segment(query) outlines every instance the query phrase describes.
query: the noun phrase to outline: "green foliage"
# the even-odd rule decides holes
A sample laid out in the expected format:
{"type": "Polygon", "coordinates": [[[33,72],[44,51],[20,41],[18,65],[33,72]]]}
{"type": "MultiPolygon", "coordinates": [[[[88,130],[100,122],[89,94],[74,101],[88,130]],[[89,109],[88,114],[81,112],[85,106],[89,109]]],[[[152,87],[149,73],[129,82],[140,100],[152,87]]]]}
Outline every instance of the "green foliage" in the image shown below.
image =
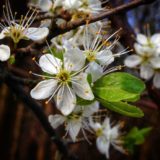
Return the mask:
{"type": "Polygon", "coordinates": [[[140,144],[144,143],[145,139],[145,138],[149,133],[151,131],[151,127],[150,127],[139,129],[136,127],[135,127],[131,129],[127,135],[123,137],[124,143],[124,148],[125,148],[127,149],[129,153],[133,153],[134,149],[134,148],[136,145],[140,145],[140,144]]]}
{"type": "Polygon", "coordinates": [[[14,64],[15,62],[15,56],[13,55],[11,55],[8,62],[11,64],[14,64]]]}
{"type": "Polygon", "coordinates": [[[122,100],[127,101],[136,101],[139,97],[140,94],[144,91],[145,87],[144,83],[139,79],[127,73],[117,72],[113,73],[112,73],[101,78],[97,81],[95,83],[93,89],[95,95],[100,98],[110,102],[118,102],[122,100]]]}
{"type": "Polygon", "coordinates": [[[138,108],[135,106],[129,104],[125,102],[108,102],[104,100],[100,99],[99,98],[100,103],[107,108],[113,111],[126,116],[132,117],[136,117],[138,118],[143,117],[144,114],[143,114],[142,110],[138,108]]]}
{"type": "Polygon", "coordinates": [[[64,51],[62,49],[61,51],[56,49],[57,48],[52,47],[52,48],[45,50],[45,53],[49,53],[54,55],[56,57],[62,60],[63,60],[63,55],[64,51]]]}
{"type": "Polygon", "coordinates": [[[83,106],[92,104],[95,100],[90,101],[82,99],[83,98],[77,97],[77,101],[76,104],[79,105],[83,106]]]}
{"type": "Polygon", "coordinates": [[[127,73],[117,72],[113,73],[112,73],[101,78],[99,80],[95,82],[93,87],[93,91],[95,95],[97,100],[100,101],[101,104],[111,110],[123,115],[133,117],[141,117],[144,115],[142,111],[138,108],[135,106],[129,104],[126,102],[133,102],[137,101],[140,97],[140,94],[144,91],[145,87],[144,82],[139,79],[127,73]]]}

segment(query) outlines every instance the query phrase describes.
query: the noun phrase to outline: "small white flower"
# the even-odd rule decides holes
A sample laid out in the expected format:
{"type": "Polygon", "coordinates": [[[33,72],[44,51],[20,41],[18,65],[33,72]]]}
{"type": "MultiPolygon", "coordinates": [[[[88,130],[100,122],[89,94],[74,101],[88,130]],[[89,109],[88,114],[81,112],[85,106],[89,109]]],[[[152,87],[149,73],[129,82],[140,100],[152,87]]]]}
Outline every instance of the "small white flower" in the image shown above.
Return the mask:
{"type": "Polygon", "coordinates": [[[55,11],[53,10],[57,7],[61,7],[62,6],[62,2],[64,1],[60,0],[38,0],[38,4],[37,5],[41,10],[45,12],[50,11],[55,11]]]}
{"type": "Polygon", "coordinates": [[[31,10],[30,9],[26,15],[26,16],[22,17],[20,22],[18,23],[16,23],[15,16],[13,16],[11,8],[9,3],[8,0],[6,6],[4,9],[4,14],[5,20],[7,23],[8,24],[4,24],[0,23],[0,26],[2,30],[0,34],[0,39],[2,39],[6,37],[10,37],[15,42],[13,43],[17,43],[22,39],[30,39],[34,41],[39,41],[43,39],[47,36],[49,32],[48,28],[44,27],[42,28],[30,27],[36,17],[37,13],[37,12],[35,9],[31,14],[31,10]],[[30,15],[30,17],[28,17],[29,13],[30,15]]]}
{"type": "Polygon", "coordinates": [[[0,45],[0,61],[3,61],[1,62],[6,61],[9,59],[10,55],[10,48],[6,45],[0,45]]]}
{"type": "MultiPolygon", "coordinates": [[[[52,44],[52,45],[61,50],[64,49],[66,50],[69,49],[76,47],[78,47],[82,46],[84,37],[84,33],[86,29],[85,28],[87,27],[83,26],[81,26],[76,29],[59,36],[54,38],[51,40],[52,44]]],[[[99,29],[102,25],[102,23],[100,22],[96,22],[88,25],[88,29],[90,32],[90,37],[91,35],[93,39],[98,35],[94,34],[97,33],[99,29]]]]}
{"type": "MultiPolygon", "coordinates": [[[[130,52],[125,50],[115,54],[113,54],[111,50],[118,41],[118,39],[115,39],[113,43],[110,43],[109,41],[118,31],[114,33],[106,39],[103,40],[101,33],[101,27],[97,33],[97,36],[93,38],[90,34],[88,30],[89,29],[87,25],[86,27],[86,31],[84,33],[83,42],[83,46],[84,50],[82,52],[86,59],[89,63],[89,66],[86,71],[87,73],[91,73],[92,77],[92,81],[94,82],[102,76],[108,73],[109,71],[110,73],[112,69],[108,70],[106,70],[109,64],[110,64],[114,61],[115,57],[119,57],[121,55],[130,52]]],[[[113,68],[113,72],[116,68],[117,71],[117,67],[113,68]]]]}
{"type": "Polygon", "coordinates": [[[97,102],[95,102],[89,105],[83,106],[76,106],[72,113],[67,116],[60,115],[58,114],[54,115],[50,115],[48,119],[52,127],[55,129],[64,123],[65,123],[65,129],[67,134],[68,132],[71,138],[75,143],[76,139],[77,136],[81,129],[82,130],[85,137],[86,136],[84,130],[88,130],[89,132],[88,118],[90,118],[94,113],[98,111],[99,107],[99,103],[97,102]]]}
{"type": "Polygon", "coordinates": [[[92,128],[95,132],[96,136],[97,136],[96,143],[98,149],[101,153],[106,155],[106,158],[109,158],[109,150],[111,145],[116,149],[122,152],[124,152],[124,151],[121,146],[122,142],[120,139],[120,132],[119,134],[120,125],[118,124],[112,127],[110,123],[110,119],[107,117],[106,117],[103,123],[104,124],[101,124],[97,122],[93,122],[92,118],[91,120],[90,118],[90,124],[92,128]]]}
{"type": "Polygon", "coordinates": [[[39,65],[43,71],[51,75],[45,77],[49,78],[37,84],[35,88],[31,90],[31,96],[35,99],[44,99],[49,98],[48,102],[49,101],[55,96],[57,107],[64,115],[67,115],[71,113],[75,107],[76,103],[76,95],[84,99],[89,100],[93,100],[94,96],[87,80],[87,74],[82,71],[87,67],[84,67],[85,61],[84,57],[81,54],[78,49],[71,49],[64,53],[64,58],[63,62],[59,59],[50,54],[46,54],[42,56],[41,57],[39,61],[39,65]]]}
{"type": "Polygon", "coordinates": [[[96,15],[105,10],[102,6],[104,4],[108,2],[108,0],[104,0],[102,3],[100,0],[82,0],[83,3],[82,4],[80,8],[79,7],[79,11],[83,11],[85,13],[89,14],[96,15]]]}
{"type": "Polygon", "coordinates": [[[104,75],[108,73],[116,70],[120,68],[121,67],[115,67],[111,69],[107,70],[108,65],[112,63],[113,62],[115,57],[118,57],[123,54],[130,52],[125,50],[124,50],[120,52],[113,55],[111,50],[118,41],[118,39],[115,39],[113,43],[110,44],[109,40],[115,35],[118,31],[113,34],[106,39],[103,40],[101,33],[102,23],[95,23],[84,26],[86,27],[83,26],[78,29],[74,35],[72,31],[64,35],[57,38],[52,39],[52,44],[58,48],[58,49],[63,50],[63,49],[67,51],[67,50],[72,48],[72,49],[76,48],[80,54],[81,51],[81,54],[87,62],[89,64],[87,70],[86,68],[86,73],[91,74],[92,76],[92,82],[94,82],[98,79],[104,75]],[[80,50],[79,48],[82,48],[83,45],[83,49],[80,50]]]}
{"type": "Polygon", "coordinates": [[[78,9],[82,4],[82,0],[64,0],[63,5],[64,9],[69,10],[78,9]]]}
{"type": "Polygon", "coordinates": [[[160,61],[160,34],[154,34],[153,36],[149,37],[146,36],[142,34],[138,34],[137,37],[137,43],[134,44],[135,52],[136,50],[137,55],[132,55],[127,57],[124,62],[127,67],[132,68],[139,67],[140,69],[140,74],[141,78],[148,80],[154,76],[153,81],[154,86],[158,88],[160,88],[160,79],[157,77],[159,77],[160,61]]]}

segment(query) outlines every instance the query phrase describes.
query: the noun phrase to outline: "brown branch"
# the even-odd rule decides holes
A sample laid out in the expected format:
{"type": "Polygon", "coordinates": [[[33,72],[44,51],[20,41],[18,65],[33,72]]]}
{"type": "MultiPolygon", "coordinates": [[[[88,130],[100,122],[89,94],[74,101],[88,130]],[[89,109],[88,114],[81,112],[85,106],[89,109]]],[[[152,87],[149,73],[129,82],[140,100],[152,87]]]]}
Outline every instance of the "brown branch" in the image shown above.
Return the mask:
{"type": "Polygon", "coordinates": [[[0,80],[5,83],[14,94],[22,100],[26,107],[30,108],[40,122],[42,126],[52,141],[53,142],[55,143],[59,151],[65,156],[66,156],[66,159],[71,160],[75,160],[78,158],[74,156],[76,155],[72,155],[69,151],[65,142],[61,140],[61,139],[59,136],[51,126],[45,114],[44,115],[43,107],[34,101],[25,91],[21,85],[15,81],[15,79],[12,74],[9,74],[7,70],[6,70],[2,64],[0,64],[0,80]]]}
{"type": "Polygon", "coordinates": [[[49,41],[52,35],[52,38],[60,34],[62,34],[78,27],[86,24],[86,21],[90,22],[88,23],[92,23],[98,21],[99,21],[108,17],[111,16],[121,13],[126,12],[139,6],[152,3],[156,1],[157,0],[135,0],[131,2],[130,3],[121,5],[115,8],[108,10],[110,11],[104,12],[102,13],[97,16],[89,18],[90,19],[84,19],[76,21],[70,22],[67,23],[58,27],[55,31],[56,32],[50,32],[49,37],[48,35],[48,39],[49,41]]]}

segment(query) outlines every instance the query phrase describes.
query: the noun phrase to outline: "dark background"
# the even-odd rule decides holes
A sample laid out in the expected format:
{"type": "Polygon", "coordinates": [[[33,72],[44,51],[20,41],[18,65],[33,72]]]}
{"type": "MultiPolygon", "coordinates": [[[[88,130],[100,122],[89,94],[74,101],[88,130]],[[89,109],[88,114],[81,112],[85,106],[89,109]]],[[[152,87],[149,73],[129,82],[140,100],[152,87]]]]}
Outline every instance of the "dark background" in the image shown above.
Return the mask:
{"type": "MultiPolygon", "coordinates": [[[[55,155],[56,151],[54,144],[52,144],[49,138],[32,112],[26,107],[24,105],[7,87],[7,86],[0,82],[0,160],[52,160],[57,159],[55,155]]],[[[153,129],[143,145],[136,147],[133,155],[123,155],[115,150],[111,149],[110,160],[160,160],[160,106],[156,105],[146,92],[142,95],[141,99],[137,104],[144,110],[145,114],[144,118],[139,119],[133,118],[125,118],[115,114],[112,115],[113,119],[122,119],[126,121],[126,128],[129,129],[134,125],[141,127],[145,127],[152,126],[153,129]]],[[[112,21],[112,26],[114,30],[121,27],[125,29],[124,30],[121,36],[121,43],[127,46],[133,47],[134,40],[130,37],[137,32],[145,33],[145,26],[147,23],[151,25],[150,26],[151,33],[160,32],[160,2],[159,0],[153,4],[142,6],[130,11],[126,14],[121,14],[110,17],[112,21]]],[[[106,158],[104,156],[99,154],[94,144],[91,146],[86,142],[82,142],[69,146],[69,149],[78,155],[81,160],[102,160],[106,158]]],[[[10,0],[13,11],[17,11],[19,15],[27,13],[27,0],[10,0]]],[[[131,2],[128,0],[110,0],[111,7],[117,6],[124,3],[131,2]]],[[[44,105],[44,110],[47,115],[54,112],[53,106],[49,105],[44,105]]],[[[5,2],[5,0],[0,0],[0,16],[2,19],[2,6],[5,2]]],[[[28,67],[23,65],[23,62],[19,62],[19,65],[25,68],[28,67]]]]}

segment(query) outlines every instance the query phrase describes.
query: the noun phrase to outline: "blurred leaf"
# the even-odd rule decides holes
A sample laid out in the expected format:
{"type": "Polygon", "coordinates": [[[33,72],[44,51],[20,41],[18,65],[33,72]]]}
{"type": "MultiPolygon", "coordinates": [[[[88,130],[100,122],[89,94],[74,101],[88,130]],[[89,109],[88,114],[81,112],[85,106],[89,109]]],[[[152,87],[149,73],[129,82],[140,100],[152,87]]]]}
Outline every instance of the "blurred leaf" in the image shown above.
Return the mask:
{"type": "Polygon", "coordinates": [[[126,102],[108,102],[102,99],[98,99],[101,104],[105,107],[113,111],[123,115],[131,117],[135,117],[140,118],[138,117],[143,117],[144,115],[143,111],[139,108],[135,106],[131,105],[126,102]]]}
{"type": "Polygon", "coordinates": [[[15,56],[13,55],[11,55],[9,59],[9,63],[12,64],[16,63],[15,62],[15,56]]]}
{"type": "Polygon", "coordinates": [[[151,127],[143,128],[144,129],[139,129],[136,127],[135,127],[131,129],[127,135],[123,138],[124,142],[124,147],[131,153],[133,153],[135,145],[139,145],[143,143],[144,143],[145,139],[145,138],[149,133],[151,131],[151,127]]]}
{"type": "Polygon", "coordinates": [[[127,73],[117,72],[113,73],[112,73],[101,78],[97,81],[95,83],[93,89],[94,94],[98,97],[107,101],[112,102],[118,102],[122,100],[127,101],[134,101],[138,100],[140,94],[144,91],[145,87],[145,84],[139,79],[127,73]]]}
{"type": "Polygon", "coordinates": [[[88,105],[92,104],[95,100],[90,101],[82,99],[83,98],[77,97],[77,101],[76,104],[79,105],[83,105],[81,106],[88,105]]]}

